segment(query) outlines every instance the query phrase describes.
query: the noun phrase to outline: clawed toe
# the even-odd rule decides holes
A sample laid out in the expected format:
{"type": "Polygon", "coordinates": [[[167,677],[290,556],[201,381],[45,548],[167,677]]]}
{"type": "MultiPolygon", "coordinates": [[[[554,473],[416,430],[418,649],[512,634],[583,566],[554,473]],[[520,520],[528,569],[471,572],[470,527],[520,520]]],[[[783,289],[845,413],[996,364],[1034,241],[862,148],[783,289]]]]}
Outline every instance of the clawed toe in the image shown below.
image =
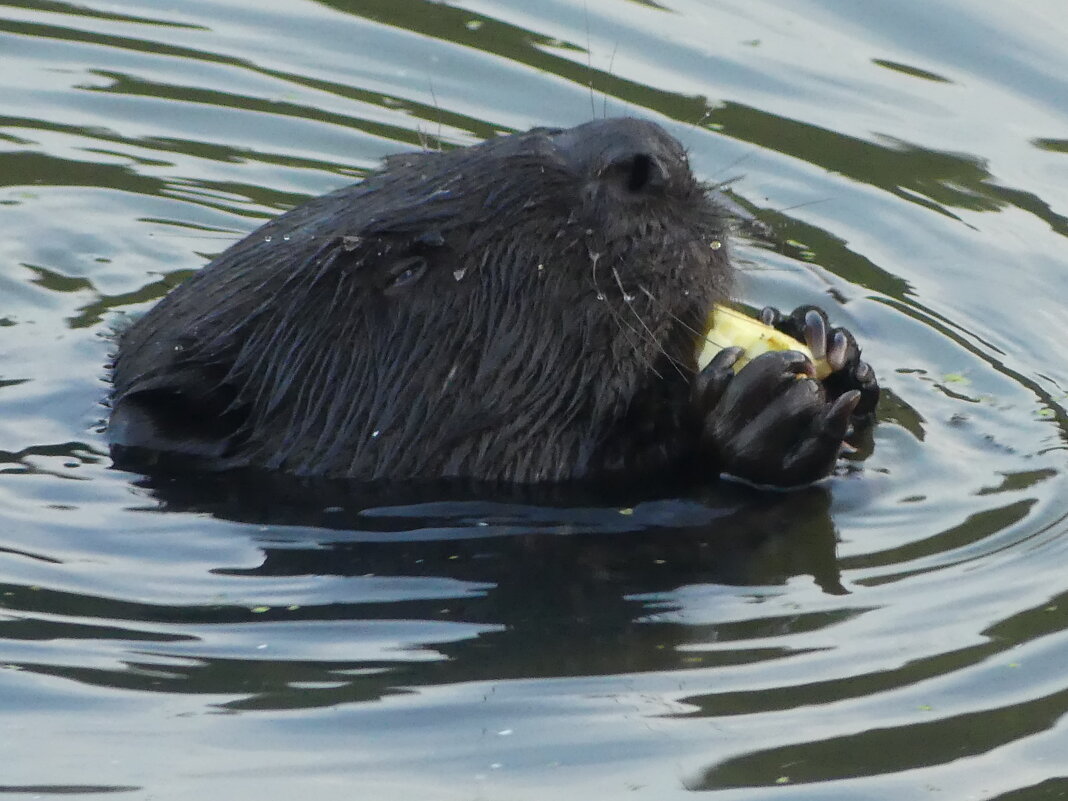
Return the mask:
{"type": "Polygon", "coordinates": [[[833,336],[831,345],[828,349],[826,359],[828,364],[833,372],[838,372],[846,366],[848,354],[848,338],[840,331],[836,331],[833,336]]]}
{"type": "Polygon", "coordinates": [[[823,315],[814,309],[810,309],[805,313],[803,326],[804,340],[812,353],[814,360],[819,361],[825,359],[827,354],[827,328],[826,321],[823,315]]]}

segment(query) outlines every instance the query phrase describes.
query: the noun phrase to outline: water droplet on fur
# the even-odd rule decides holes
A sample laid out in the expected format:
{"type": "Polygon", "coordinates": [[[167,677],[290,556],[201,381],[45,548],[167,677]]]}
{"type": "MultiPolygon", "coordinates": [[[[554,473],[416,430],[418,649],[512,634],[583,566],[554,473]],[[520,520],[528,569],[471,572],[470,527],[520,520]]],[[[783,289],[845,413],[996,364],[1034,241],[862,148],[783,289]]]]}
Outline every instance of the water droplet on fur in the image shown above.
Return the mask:
{"type": "Polygon", "coordinates": [[[374,439],[378,438],[381,432],[380,431],[380,430],[375,429],[371,434],[371,438],[374,439]]]}
{"type": "Polygon", "coordinates": [[[625,302],[630,303],[634,301],[635,295],[627,293],[623,293],[623,298],[625,302]]]}
{"type": "Polygon", "coordinates": [[[291,238],[290,235],[287,234],[283,236],[283,240],[288,242],[291,238]]]}
{"type": "Polygon", "coordinates": [[[178,344],[173,347],[174,352],[181,352],[185,350],[184,345],[178,344]]]}
{"type": "Polygon", "coordinates": [[[598,292],[595,298],[599,301],[605,301],[606,297],[603,292],[598,292]]]}
{"type": "Polygon", "coordinates": [[[722,242],[718,240],[712,240],[710,243],[710,248],[713,250],[719,250],[722,246],[722,242]]]}
{"type": "Polygon", "coordinates": [[[466,272],[466,269],[458,269],[453,272],[453,275],[456,281],[460,281],[464,276],[466,272]]]}
{"type": "Polygon", "coordinates": [[[264,237],[264,241],[268,243],[272,241],[272,236],[268,235],[264,237]]]}
{"type": "Polygon", "coordinates": [[[537,266],[537,270],[540,272],[544,270],[544,264],[539,263],[537,266]]]}

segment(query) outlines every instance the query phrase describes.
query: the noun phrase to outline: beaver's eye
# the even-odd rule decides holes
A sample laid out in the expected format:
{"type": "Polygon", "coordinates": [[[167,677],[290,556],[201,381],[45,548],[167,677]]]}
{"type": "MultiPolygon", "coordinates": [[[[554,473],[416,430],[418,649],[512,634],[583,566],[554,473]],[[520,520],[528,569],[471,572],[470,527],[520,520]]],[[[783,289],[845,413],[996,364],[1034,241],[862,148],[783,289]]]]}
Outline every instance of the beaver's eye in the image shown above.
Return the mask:
{"type": "Polygon", "coordinates": [[[391,268],[389,272],[390,281],[385,290],[388,295],[398,291],[415,283],[425,272],[427,268],[427,261],[421,257],[411,257],[400,261],[391,268]]]}

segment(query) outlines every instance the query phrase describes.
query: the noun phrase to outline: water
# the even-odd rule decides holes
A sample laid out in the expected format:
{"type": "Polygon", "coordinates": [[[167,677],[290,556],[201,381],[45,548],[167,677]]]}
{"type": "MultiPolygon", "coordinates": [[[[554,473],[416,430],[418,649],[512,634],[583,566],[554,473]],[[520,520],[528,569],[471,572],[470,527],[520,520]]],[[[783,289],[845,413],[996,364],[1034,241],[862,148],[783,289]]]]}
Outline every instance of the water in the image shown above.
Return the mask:
{"type": "Polygon", "coordinates": [[[1068,796],[1068,496],[1065,477],[1068,378],[1062,307],[1068,295],[1068,55],[1068,15],[1060,2],[708,2],[300,2],[20,2],[0,4],[0,739],[0,795],[266,799],[674,799],[705,791],[724,799],[1050,799],[1068,796]],[[734,181],[732,195],[771,227],[769,242],[741,242],[746,301],[787,306],[817,301],[858,334],[887,391],[872,442],[834,480],[800,495],[761,497],[723,486],[688,497],[618,498],[619,503],[528,498],[307,497],[291,487],[154,485],[110,468],[100,431],[108,331],[118,315],[137,312],[269,215],[361,175],[386,154],[440,141],[455,145],[539,124],[572,125],[602,114],[636,113],[661,122],[685,143],[702,178],[734,181]]]}

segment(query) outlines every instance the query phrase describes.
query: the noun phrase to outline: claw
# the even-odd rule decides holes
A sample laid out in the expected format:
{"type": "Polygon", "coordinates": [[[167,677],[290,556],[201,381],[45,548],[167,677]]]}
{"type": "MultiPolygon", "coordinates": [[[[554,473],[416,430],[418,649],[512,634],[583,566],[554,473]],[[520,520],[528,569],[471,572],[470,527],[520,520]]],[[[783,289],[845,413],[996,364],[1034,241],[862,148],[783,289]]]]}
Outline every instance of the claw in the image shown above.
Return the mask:
{"type": "Polygon", "coordinates": [[[738,346],[732,346],[723,349],[716,354],[709,363],[702,369],[702,373],[719,372],[732,368],[735,364],[745,353],[745,349],[738,346]]]}
{"type": "Polygon", "coordinates": [[[849,390],[837,398],[827,413],[828,419],[840,419],[847,420],[852,415],[861,399],[861,393],[857,390],[849,390]]]}
{"type": "Polygon", "coordinates": [[[801,379],[816,379],[818,374],[814,363],[802,354],[797,354],[803,357],[801,360],[788,363],[788,370],[794,373],[796,378],[801,379]]]}
{"type": "Polygon", "coordinates": [[[793,374],[797,379],[808,378],[816,378],[816,367],[806,354],[796,350],[786,350],[775,352],[780,356],[781,360],[782,369],[785,374],[793,374]]]}
{"type": "Polygon", "coordinates": [[[868,363],[860,361],[854,370],[854,379],[862,384],[867,382],[871,377],[873,372],[872,369],[868,363]]]}
{"type": "Polygon", "coordinates": [[[805,341],[812,353],[815,360],[821,360],[825,358],[827,351],[827,334],[826,323],[822,315],[813,309],[805,313],[805,325],[804,329],[805,341]]]}
{"type": "Polygon", "coordinates": [[[744,349],[734,346],[722,350],[703,368],[695,376],[692,387],[692,397],[701,409],[709,408],[717,401],[733,376],[735,363],[744,355],[744,349]]]}
{"type": "Polygon", "coordinates": [[[840,370],[845,366],[848,353],[848,341],[846,337],[842,332],[839,331],[834,334],[831,346],[828,350],[826,358],[832,372],[836,372],[840,370]]]}
{"type": "Polygon", "coordinates": [[[777,309],[769,306],[763,308],[760,313],[759,318],[762,323],[768,326],[774,327],[780,320],[781,316],[777,309]]]}

